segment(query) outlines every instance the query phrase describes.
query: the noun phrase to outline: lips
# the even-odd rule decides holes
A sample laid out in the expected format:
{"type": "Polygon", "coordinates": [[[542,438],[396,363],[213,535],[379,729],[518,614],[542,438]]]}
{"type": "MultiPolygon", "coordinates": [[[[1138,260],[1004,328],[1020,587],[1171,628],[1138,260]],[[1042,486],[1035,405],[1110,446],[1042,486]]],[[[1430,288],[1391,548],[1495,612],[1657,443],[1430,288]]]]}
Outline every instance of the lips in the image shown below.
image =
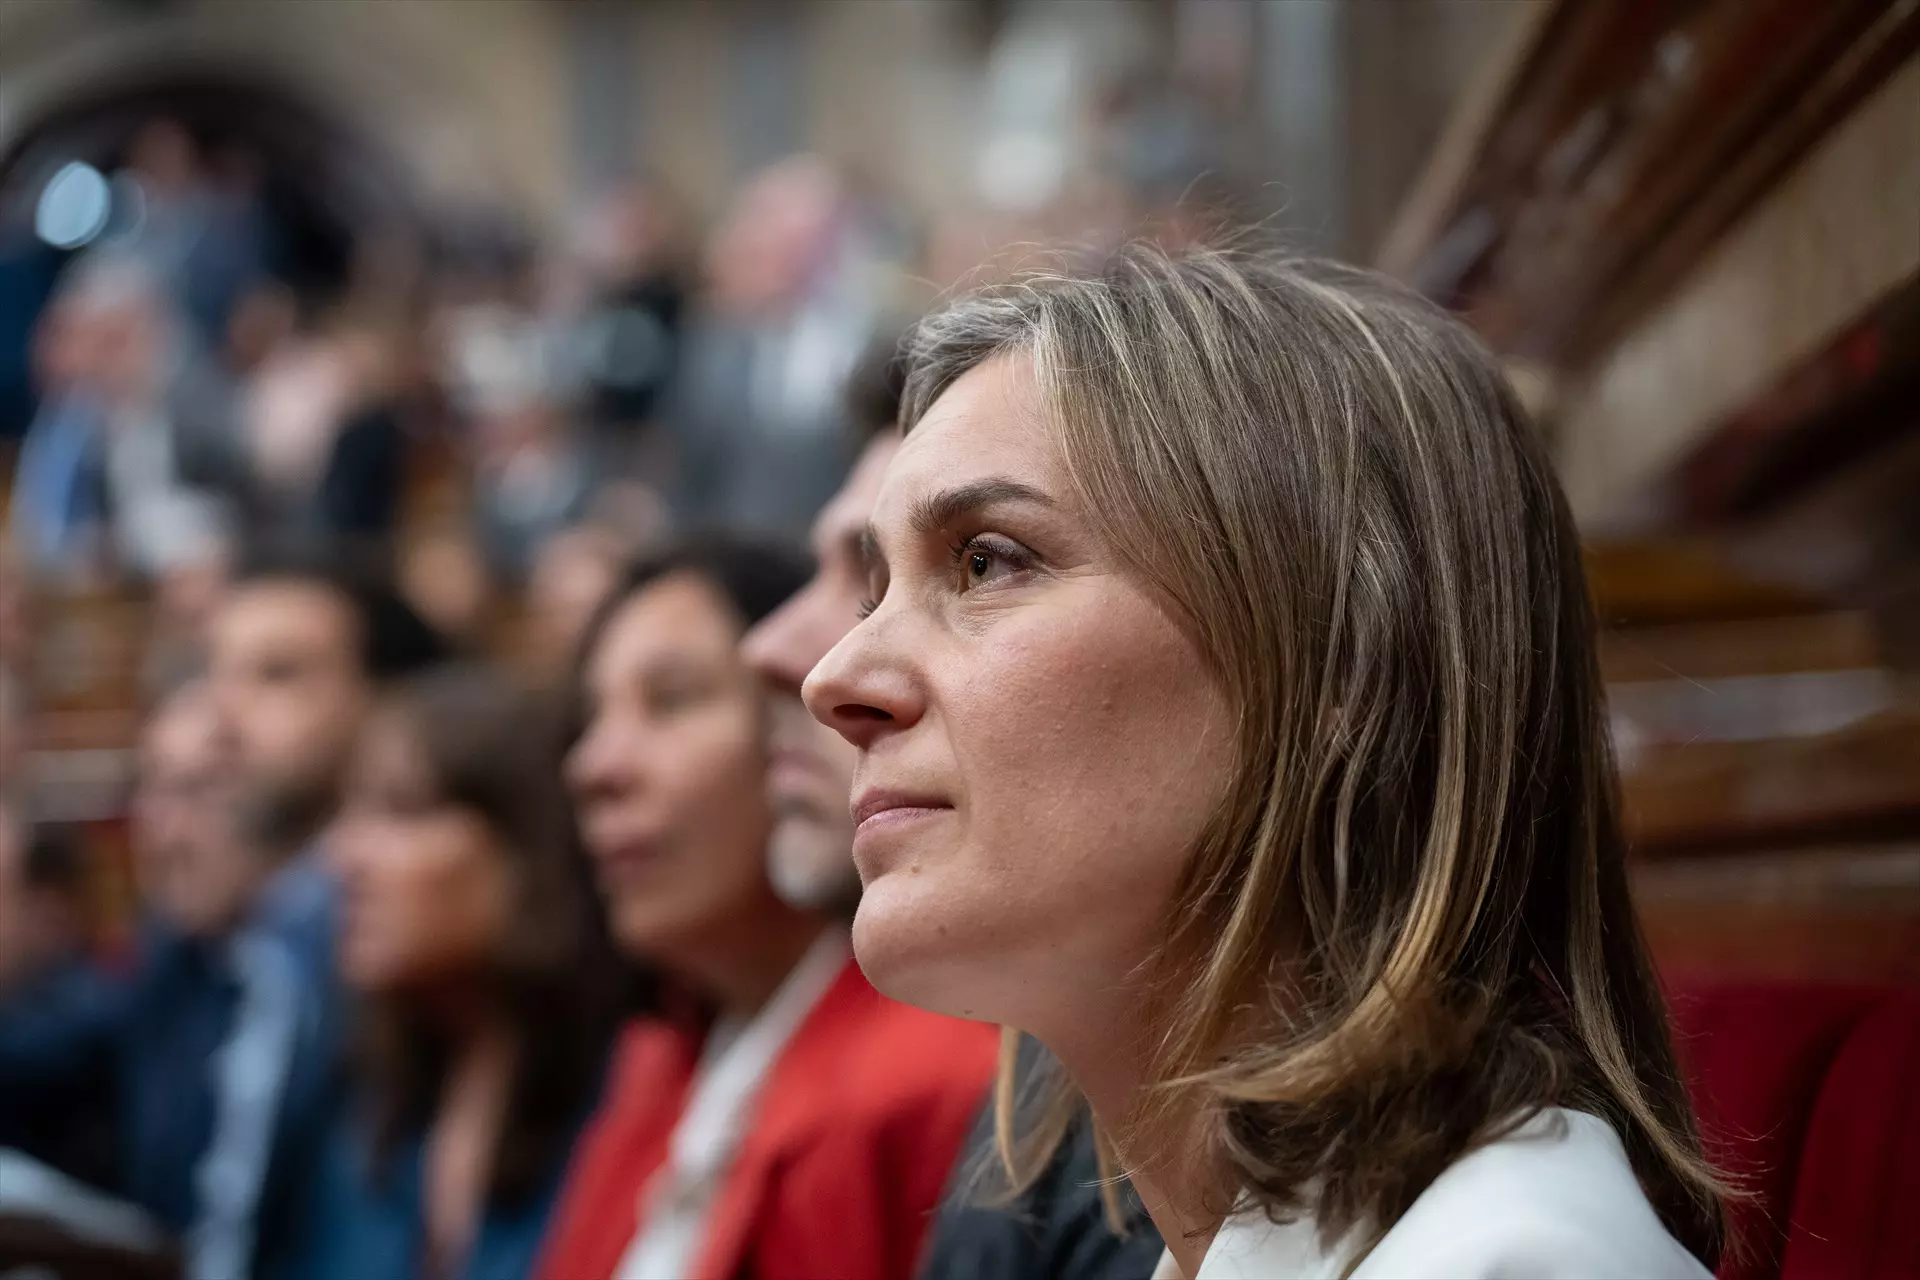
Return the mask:
{"type": "Polygon", "coordinates": [[[613,886],[645,874],[660,861],[666,846],[664,840],[657,837],[645,838],[589,832],[585,839],[598,880],[604,885],[613,886]]]}
{"type": "Polygon", "coordinates": [[[850,812],[857,829],[866,829],[871,824],[889,823],[952,808],[952,803],[934,794],[870,788],[854,796],[850,812]]]}

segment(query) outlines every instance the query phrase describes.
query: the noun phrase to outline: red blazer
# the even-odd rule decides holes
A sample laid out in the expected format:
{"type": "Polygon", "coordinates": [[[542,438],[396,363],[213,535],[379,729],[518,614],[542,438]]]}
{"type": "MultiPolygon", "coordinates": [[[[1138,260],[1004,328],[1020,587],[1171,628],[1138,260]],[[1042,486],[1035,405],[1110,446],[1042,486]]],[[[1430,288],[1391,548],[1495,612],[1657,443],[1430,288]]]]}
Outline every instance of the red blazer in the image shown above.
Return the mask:
{"type": "MultiPolygon", "coordinates": [[[[910,1280],[925,1233],[982,1100],[996,1059],[997,1033],[992,1027],[931,1014],[881,997],[850,960],[773,1064],[755,1105],[756,1114],[713,1205],[695,1275],[716,1280],[910,1280]]],[[[630,1025],[615,1052],[606,1100],[580,1140],[553,1216],[538,1273],[547,1280],[601,1280],[611,1276],[637,1231],[640,1196],[668,1154],[672,1132],[686,1104],[699,1060],[700,1039],[660,1019],[630,1025]]]]}

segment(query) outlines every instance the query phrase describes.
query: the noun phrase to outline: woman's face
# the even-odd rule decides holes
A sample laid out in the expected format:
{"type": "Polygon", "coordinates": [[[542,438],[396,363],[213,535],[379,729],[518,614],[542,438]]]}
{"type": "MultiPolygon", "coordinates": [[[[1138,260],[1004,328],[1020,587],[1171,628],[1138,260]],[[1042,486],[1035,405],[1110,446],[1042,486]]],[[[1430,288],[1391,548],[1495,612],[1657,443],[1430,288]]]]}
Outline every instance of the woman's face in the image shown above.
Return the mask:
{"type": "Polygon", "coordinates": [[[681,572],[661,579],[619,605],[588,655],[583,674],[587,727],[566,761],[566,774],[600,889],[622,949],[672,969],[699,969],[704,948],[717,945],[715,929],[737,923],[773,899],[763,863],[772,818],[766,796],[761,693],[739,654],[740,626],[721,594],[700,577],[681,572]]]}
{"type": "Polygon", "coordinates": [[[872,519],[874,612],[816,666],[804,692],[810,709],[861,749],[852,795],[856,831],[853,853],[865,887],[853,935],[863,969],[887,993],[920,1006],[1039,1031],[1094,999],[1112,1000],[1164,931],[1164,915],[1182,866],[1228,784],[1234,722],[1195,648],[1142,585],[1120,568],[1079,506],[1026,361],[1001,356],[958,379],[907,437],[889,470],[872,519]]]}
{"type": "Polygon", "coordinates": [[[344,907],[338,955],[341,972],[350,985],[366,991],[393,992],[436,988],[480,975],[497,954],[513,908],[512,875],[495,833],[479,814],[442,799],[423,748],[403,712],[389,706],[370,720],[352,766],[347,803],[327,846],[343,885],[344,907]]]}

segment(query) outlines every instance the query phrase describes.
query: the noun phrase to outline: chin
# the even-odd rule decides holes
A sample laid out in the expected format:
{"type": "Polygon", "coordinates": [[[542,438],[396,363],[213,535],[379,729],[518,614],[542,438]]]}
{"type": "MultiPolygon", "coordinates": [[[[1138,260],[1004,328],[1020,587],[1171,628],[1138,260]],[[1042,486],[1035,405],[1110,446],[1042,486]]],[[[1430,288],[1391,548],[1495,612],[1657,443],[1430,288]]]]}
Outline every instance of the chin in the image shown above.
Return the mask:
{"type": "Polygon", "coordinates": [[[956,900],[927,883],[927,877],[891,872],[867,883],[854,918],[852,940],[856,958],[869,982],[887,997],[932,1012],[970,1020],[999,1021],[992,992],[1005,974],[997,973],[992,957],[1001,953],[984,930],[950,912],[956,900]]]}

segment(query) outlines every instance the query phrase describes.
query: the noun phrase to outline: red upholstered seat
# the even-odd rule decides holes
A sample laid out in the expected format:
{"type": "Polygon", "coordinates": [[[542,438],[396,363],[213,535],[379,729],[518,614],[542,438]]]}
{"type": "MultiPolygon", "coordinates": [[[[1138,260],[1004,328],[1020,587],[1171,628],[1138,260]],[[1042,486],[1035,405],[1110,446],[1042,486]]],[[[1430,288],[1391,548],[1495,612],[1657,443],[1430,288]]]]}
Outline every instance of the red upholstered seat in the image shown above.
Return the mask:
{"type": "Polygon", "coordinates": [[[1802,984],[1681,982],[1670,984],[1673,1021],[1710,1156],[1739,1179],[1753,1197],[1734,1214],[1742,1249],[1722,1261],[1721,1280],[1818,1280],[1830,1276],[1920,1277],[1920,1034],[1920,1003],[1913,994],[1872,988],[1802,984]]]}
{"type": "Polygon", "coordinates": [[[1909,1280],[1920,1275],[1920,995],[1906,993],[1883,1000],[1856,1025],[1827,1076],[1803,1146],[1782,1273],[1783,1280],[1846,1276],[1866,1280],[1909,1280]]]}

